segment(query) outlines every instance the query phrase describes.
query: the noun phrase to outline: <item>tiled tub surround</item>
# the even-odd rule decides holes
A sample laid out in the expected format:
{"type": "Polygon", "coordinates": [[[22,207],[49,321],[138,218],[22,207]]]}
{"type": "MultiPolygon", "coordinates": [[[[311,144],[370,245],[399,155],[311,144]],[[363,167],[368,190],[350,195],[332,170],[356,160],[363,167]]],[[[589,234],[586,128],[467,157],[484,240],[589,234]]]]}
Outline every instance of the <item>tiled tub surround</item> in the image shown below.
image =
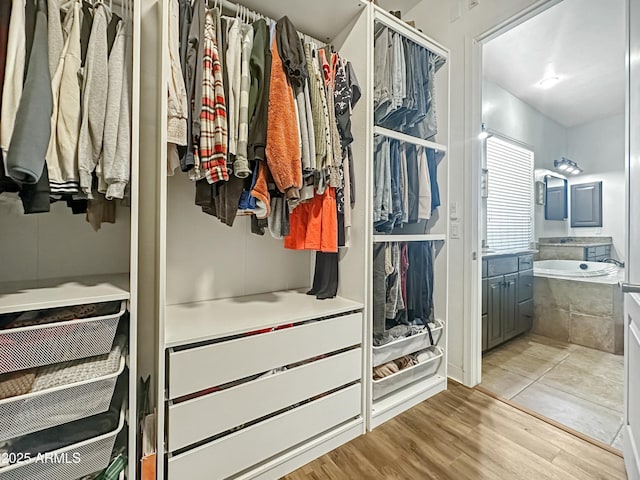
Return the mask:
{"type": "Polygon", "coordinates": [[[611,257],[612,241],[612,237],[550,237],[538,239],[539,260],[578,260],[598,261],[611,257]]]}
{"type": "Polygon", "coordinates": [[[541,335],[558,340],[589,347],[607,352],[621,354],[623,350],[624,337],[623,324],[623,302],[618,283],[623,273],[621,269],[617,274],[599,277],[581,278],[556,278],[534,275],[534,315],[532,332],[541,335]]]}

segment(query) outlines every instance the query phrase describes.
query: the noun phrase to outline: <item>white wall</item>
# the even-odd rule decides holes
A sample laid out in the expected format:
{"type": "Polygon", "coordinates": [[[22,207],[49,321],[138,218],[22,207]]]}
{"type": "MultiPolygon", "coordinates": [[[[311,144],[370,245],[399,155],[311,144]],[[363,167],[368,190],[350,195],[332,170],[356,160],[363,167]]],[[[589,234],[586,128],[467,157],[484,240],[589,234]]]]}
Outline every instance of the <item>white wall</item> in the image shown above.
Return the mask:
{"type": "MultiPolygon", "coordinates": [[[[535,169],[552,169],[554,159],[559,159],[568,154],[568,144],[567,129],[494,83],[486,80],[483,83],[483,119],[489,129],[528,146],[534,151],[535,169]]],[[[541,237],[556,236],[567,236],[568,221],[545,221],[544,206],[535,205],[534,232],[536,240],[541,237]]]]}
{"type": "Polygon", "coordinates": [[[626,226],[624,204],[625,206],[625,152],[624,114],[620,114],[583,125],[567,129],[568,143],[568,158],[577,162],[586,174],[568,179],[570,184],[576,184],[603,181],[603,227],[599,229],[593,228],[571,228],[568,221],[568,236],[609,236],[613,238],[613,256],[624,261],[626,226]]]}
{"type": "Polygon", "coordinates": [[[488,81],[483,82],[483,119],[489,129],[532,147],[535,155],[535,168],[552,168],[553,160],[567,154],[567,132],[564,127],[516,97],[495,83],[488,81]]]}

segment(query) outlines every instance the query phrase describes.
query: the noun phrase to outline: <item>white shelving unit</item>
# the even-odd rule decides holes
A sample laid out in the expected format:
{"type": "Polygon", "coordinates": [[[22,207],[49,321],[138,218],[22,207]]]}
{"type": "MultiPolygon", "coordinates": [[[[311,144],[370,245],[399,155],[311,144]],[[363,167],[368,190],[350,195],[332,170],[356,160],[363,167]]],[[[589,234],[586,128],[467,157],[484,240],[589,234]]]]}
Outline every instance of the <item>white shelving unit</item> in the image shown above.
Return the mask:
{"type": "MultiPolygon", "coordinates": [[[[147,0],[141,13],[146,29],[142,49],[154,53],[142,58],[142,103],[141,136],[147,148],[142,152],[141,165],[144,171],[141,204],[147,214],[141,226],[140,272],[149,276],[140,293],[142,325],[141,372],[152,375],[157,411],[157,479],[242,478],[276,479],[365,432],[366,404],[364,329],[366,249],[365,245],[366,201],[364,196],[368,142],[364,132],[367,107],[361,100],[352,117],[357,186],[363,194],[352,214],[351,248],[341,254],[338,298],[323,301],[307,295],[313,273],[311,252],[286,251],[280,241],[251,234],[249,218],[238,217],[231,229],[194,206],[194,184],[180,172],[168,179],[166,141],[169,1],[147,0]],[[222,249],[217,256],[194,247],[193,239],[207,239],[222,249]],[[260,379],[254,377],[268,370],[289,365],[288,370],[260,379]],[[218,392],[214,388],[225,382],[240,382],[218,392]],[[229,422],[240,429],[230,435],[226,430],[229,422]],[[273,442],[255,441],[270,437],[273,442]]],[[[330,40],[335,49],[351,61],[360,80],[367,77],[365,60],[359,51],[343,50],[354,33],[364,42],[367,34],[354,32],[354,23],[370,14],[370,2],[361,0],[331,0],[319,2],[239,0],[241,4],[276,20],[286,14],[299,31],[323,41],[330,40]]],[[[223,0],[220,5],[233,15],[234,3],[223,0]]]]}
{"type": "MultiPolygon", "coordinates": [[[[157,478],[170,480],[210,478],[275,479],[352,439],[423,400],[446,388],[448,221],[437,214],[418,231],[409,229],[389,235],[374,235],[372,222],[373,136],[382,135],[440,151],[438,174],[444,217],[448,207],[448,64],[437,75],[440,132],[434,142],[379,128],[373,125],[374,24],[383,23],[447,59],[448,51],[367,1],[333,0],[318,2],[239,0],[244,5],[276,19],[286,14],[300,30],[322,40],[329,39],[336,50],[353,64],[363,95],[352,116],[353,147],[357,201],[352,213],[350,248],[341,253],[339,290],[337,299],[320,301],[304,294],[311,282],[313,257],[310,253],[286,251],[279,240],[251,235],[248,219],[239,217],[232,229],[203,214],[193,201],[194,185],[182,174],[167,178],[166,138],[168,58],[168,1],[146,0],[141,11],[145,27],[141,49],[152,53],[141,58],[142,86],[141,138],[146,148],[141,151],[141,206],[146,213],[140,224],[140,273],[146,275],[140,291],[141,319],[141,372],[152,375],[157,411],[157,478]],[[371,260],[374,242],[436,241],[438,254],[435,262],[438,348],[442,349],[435,375],[372,402],[371,260]],[[195,247],[203,239],[212,242],[200,251],[195,247]],[[284,365],[289,368],[264,376],[265,372],[284,365]],[[210,255],[211,248],[219,248],[222,254],[210,255]]],[[[234,4],[223,0],[222,5],[229,10],[234,4]]]]}
{"type": "MultiPolygon", "coordinates": [[[[373,148],[373,137],[384,136],[405,143],[435,150],[438,155],[438,183],[440,188],[441,204],[437,212],[426,224],[408,225],[387,235],[375,233],[372,225],[368,233],[369,259],[373,259],[373,245],[377,243],[402,242],[435,242],[434,276],[436,285],[434,291],[435,315],[441,328],[438,345],[441,356],[437,364],[437,369],[419,365],[405,375],[398,374],[398,388],[381,390],[377,381],[377,395],[371,387],[368,393],[369,409],[368,428],[373,429],[397,415],[447,388],[448,262],[448,252],[449,224],[448,220],[449,176],[449,164],[447,154],[449,150],[449,50],[379,7],[371,5],[369,49],[373,51],[374,39],[373,33],[378,25],[386,27],[441,57],[446,62],[435,75],[437,111],[439,130],[435,139],[428,140],[389,129],[375,124],[373,112],[374,68],[372,51],[369,56],[371,77],[368,84],[370,110],[368,134],[373,148]],[[380,391],[385,391],[385,395],[380,398],[380,391]]],[[[403,354],[415,353],[429,345],[414,341],[407,341],[408,346],[413,345],[414,352],[403,351],[403,354]]],[[[368,337],[372,338],[372,308],[368,307],[368,337]]],[[[373,355],[368,358],[367,375],[372,378],[373,355]]],[[[368,306],[372,305],[373,297],[372,285],[368,285],[368,306]]],[[[369,183],[373,186],[373,172],[371,167],[368,173],[369,183]]],[[[367,275],[373,275],[370,268],[367,275]]],[[[372,196],[370,192],[372,213],[372,196]]]]}
{"type": "MultiPolygon", "coordinates": [[[[121,430],[126,430],[129,464],[121,478],[136,479],[137,457],[137,397],[138,375],[137,371],[138,307],[138,263],[140,210],[139,195],[140,172],[139,167],[140,105],[134,100],[132,106],[130,203],[127,207],[117,204],[116,224],[103,224],[100,232],[94,232],[84,215],[74,215],[64,202],[52,204],[50,213],[27,215],[18,214],[4,205],[0,205],[0,220],[2,227],[0,242],[0,315],[46,309],[107,302],[124,302],[129,314],[127,357],[123,360],[128,368],[128,392],[124,415],[114,432],[59,450],[68,455],[78,452],[87,460],[75,465],[45,465],[37,462],[1,469],[0,477],[9,479],[18,478],[58,478],[62,480],[81,477],[93,473],[109,460],[114,443],[121,430]]],[[[133,54],[131,98],[138,99],[140,94],[140,63],[141,13],[147,2],[134,1],[133,5],[132,30],[133,54]]],[[[61,323],[65,335],[84,320],[61,323]]],[[[25,332],[42,327],[24,327],[15,331],[25,336],[25,332]]],[[[113,10],[118,13],[123,2],[113,1],[113,10]]],[[[92,338],[77,339],[89,348],[92,338]]],[[[38,347],[37,337],[30,345],[32,351],[38,347]]],[[[5,337],[11,334],[11,328],[0,331],[5,337]]],[[[48,330],[55,330],[57,324],[47,324],[48,330]]],[[[75,419],[82,418],[83,414],[76,414],[75,419]]],[[[56,338],[51,333],[46,339],[56,338]]],[[[68,417],[75,416],[72,410],[68,417]]]]}

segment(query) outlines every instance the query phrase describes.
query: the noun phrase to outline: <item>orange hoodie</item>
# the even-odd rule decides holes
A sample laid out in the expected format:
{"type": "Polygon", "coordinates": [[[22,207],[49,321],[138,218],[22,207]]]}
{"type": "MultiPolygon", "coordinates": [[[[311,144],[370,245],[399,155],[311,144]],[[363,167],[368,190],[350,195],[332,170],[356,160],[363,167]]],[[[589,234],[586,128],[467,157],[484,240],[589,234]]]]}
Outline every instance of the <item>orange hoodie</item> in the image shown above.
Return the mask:
{"type": "Polygon", "coordinates": [[[281,192],[285,194],[288,200],[296,200],[300,198],[300,189],[302,185],[302,170],[299,127],[295,107],[295,101],[292,87],[288,82],[278,50],[275,35],[271,46],[272,60],[270,83],[266,153],[268,166],[276,185],[281,192]]]}

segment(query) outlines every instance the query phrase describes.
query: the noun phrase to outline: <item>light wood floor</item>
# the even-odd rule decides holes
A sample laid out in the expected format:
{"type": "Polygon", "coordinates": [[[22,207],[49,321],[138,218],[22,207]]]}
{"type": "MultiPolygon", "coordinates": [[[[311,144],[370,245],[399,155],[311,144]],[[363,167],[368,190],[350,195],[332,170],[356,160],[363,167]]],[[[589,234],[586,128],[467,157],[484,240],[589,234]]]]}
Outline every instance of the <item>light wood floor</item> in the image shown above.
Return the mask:
{"type": "Polygon", "coordinates": [[[607,480],[626,479],[623,459],[473,389],[450,383],[448,390],[408,411],[369,433],[333,451],[284,478],[286,480],[330,480],[389,479],[397,480],[440,479],[463,480],[546,480],[607,480]]]}

